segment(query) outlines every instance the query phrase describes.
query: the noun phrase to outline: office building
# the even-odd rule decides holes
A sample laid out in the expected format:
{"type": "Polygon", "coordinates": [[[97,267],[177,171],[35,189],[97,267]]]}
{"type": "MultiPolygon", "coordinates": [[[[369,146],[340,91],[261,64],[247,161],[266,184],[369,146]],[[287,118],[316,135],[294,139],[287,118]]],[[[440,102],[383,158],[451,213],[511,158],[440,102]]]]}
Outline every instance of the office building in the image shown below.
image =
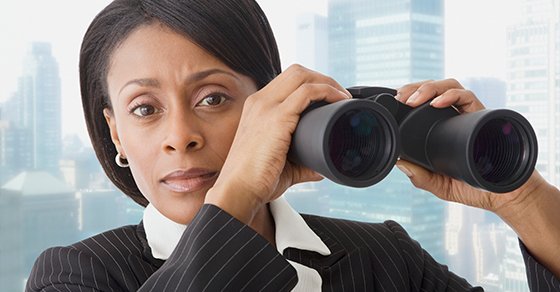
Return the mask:
{"type": "Polygon", "coordinates": [[[329,69],[330,75],[344,86],[363,85],[373,85],[389,87],[396,87],[409,83],[429,79],[442,79],[444,72],[444,11],[443,0],[409,1],[357,0],[353,1],[337,0],[330,0],[328,9],[329,21],[329,69]]]}
{"type": "Polygon", "coordinates": [[[560,0],[523,0],[523,19],[508,28],[507,35],[507,85],[508,107],[520,112],[530,121],[536,132],[539,144],[539,155],[536,167],[547,180],[559,186],[560,182],[560,28],[560,0]]]}
{"type": "Polygon", "coordinates": [[[112,188],[89,190],[82,190],[78,192],[76,196],[79,202],[78,223],[81,238],[87,238],[102,232],[126,225],[137,224],[141,221],[143,214],[144,208],[137,204],[131,199],[127,197],[119,190],[112,188]]]}
{"type": "Polygon", "coordinates": [[[84,146],[82,142],[77,135],[68,135],[63,140],[63,154],[61,157],[59,165],[62,176],[65,182],[77,190],[107,189],[112,185],[103,171],[95,155],[93,148],[84,146]]]}
{"type": "MultiPolygon", "coordinates": [[[[34,261],[42,251],[52,246],[68,245],[78,240],[78,201],[73,190],[59,179],[44,171],[30,171],[21,173],[3,185],[0,190],[0,197],[7,198],[16,203],[10,205],[0,204],[2,217],[15,225],[9,228],[11,234],[2,232],[2,238],[7,237],[17,241],[21,237],[21,244],[15,248],[12,241],[11,249],[15,256],[21,257],[20,262],[13,262],[14,266],[21,266],[18,277],[9,276],[11,280],[15,282],[19,279],[24,280],[30,272],[34,261]],[[4,218],[4,214],[10,214],[8,218],[4,218]]],[[[2,261],[6,258],[2,254],[2,261]]]]}
{"type": "Polygon", "coordinates": [[[297,20],[296,35],[296,62],[310,69],[326,74],[328,70],[328,17],[316,14],[307,13],[298,16],[297,20]]]}
{"type": "Polygon", "coordinates": [[[10,127],[17,132],[19,137],[14,139],[14,144],[7,143],[5,147],[18,149],[17,161],[24,166],[12,166],[18,170],[28,169],[43,170],[58,175],[59,171],[58,165],[61,151],[61,104],[60,81],[57,63],[52,54],[50,43],[33,42],[30,47],[24,60],[22,76],[18,78],[18,89],[6,103],[6,107],[10,111],[4,111],[4,119],[10,122],[10,127]],[[28,146],[24,148],[17,148],[24,144],[28,146]]]}
{"type": "Polygon", "coordinates": [[[472,77],[470,78],[466,78],[460,81],[464,88],[472,91],[484,105],[488,109],[498,109],[506,107],[506,81],[497,78],[487,77],[472,77]]]}
{"type": "Polygon", "coordinates": [[[22,201],[20,195],[0,189],[0,270],[0,286],[2,291],[23,291],[23,287],[22,283],[24,271],[23,264],[24,252],[23,247],[23,223],[21,211],[22,201]]]}

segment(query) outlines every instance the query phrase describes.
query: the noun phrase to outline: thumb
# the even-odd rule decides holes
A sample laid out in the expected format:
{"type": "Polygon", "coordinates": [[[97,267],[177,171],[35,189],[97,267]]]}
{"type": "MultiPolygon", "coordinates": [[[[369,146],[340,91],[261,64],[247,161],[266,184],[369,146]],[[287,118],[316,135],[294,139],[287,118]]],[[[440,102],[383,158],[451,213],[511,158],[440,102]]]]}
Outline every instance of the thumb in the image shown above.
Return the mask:
{"type": "Polygon", "coordinates": [[[292,168],[293,172],[292,179],[292,184],[296,184],[305,182],[318,181],[322,180],[323,178],[320,174],[306,167],[300,166],[295,164],[292,168]]]}
{"type": "Polygon", "coordinates": [[[439,189],[442,185],[443,181],[443,177],[428,170],[422,167],[411,162],[399,159],[396,163],[397,168],[401,171],[408,176],[414,186],[421,189],[437,194],[439,193],[439,189]]]}

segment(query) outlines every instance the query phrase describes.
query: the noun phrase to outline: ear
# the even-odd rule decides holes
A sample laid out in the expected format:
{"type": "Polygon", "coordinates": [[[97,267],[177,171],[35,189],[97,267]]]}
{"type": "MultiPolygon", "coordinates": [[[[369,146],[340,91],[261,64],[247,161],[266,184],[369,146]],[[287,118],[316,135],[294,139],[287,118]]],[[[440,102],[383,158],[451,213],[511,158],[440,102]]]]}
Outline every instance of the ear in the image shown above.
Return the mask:
{"type": "Polygon", "coordinates": [[[107,124],[109,128],[110,132],[111,139],[117,150],[123,157],[124,159],[126,156],[124,150],[121,145],[116,125],[116,121],[114,116],[112,110],[108,108],[104,108],[103,111],[104,116],[107,124]]]}

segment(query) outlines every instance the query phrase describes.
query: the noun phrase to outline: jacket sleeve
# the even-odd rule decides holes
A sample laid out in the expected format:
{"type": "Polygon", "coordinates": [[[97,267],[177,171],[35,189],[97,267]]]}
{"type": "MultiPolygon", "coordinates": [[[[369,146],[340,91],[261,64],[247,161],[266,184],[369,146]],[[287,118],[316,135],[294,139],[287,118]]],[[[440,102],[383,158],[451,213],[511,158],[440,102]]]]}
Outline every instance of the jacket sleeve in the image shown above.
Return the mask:
{"type": "Polygon", "coordinates": [[[204,205],[193,221],[189,225],[177,247],[163,266],[150,277],[140,290],[145,291],[264,291],[289,291],[297,284],[297,276],[294,268],[277,252],[275,248],[253,230],[214,205],[204,205]]]}
{"type": "Polygon", "coordinates": [[[529,287],[531,291],[560,291],[560,280],[546,268],[539,263],[530,253],[520,239],[519,241],[520,247],[525,264],[529,287]]]}
{"type": "Polygon", "coordinates": [[[437,262],[431,257],[429,253],[422,248],[419,243],[412,239],[406,232],[403,227],[393,221],[386,221],[385,224],[391,229],[397,240],[398,248],[399,248],[408,268],[411,291],[483,291],[482,287],[473,287],[464,279],[449,271],[448,267],[437,262]]]}
{"type": "MultiPolygon", "coordinates": [[[[216,206],[204,205],[186,229],[178,245],[168,260],[139,287],[136,281],[130,281],[129,267],[112,267],[110,263],[99,260],[100,256],[95,256],[95,249],[85,251],[72,247],[57,247],[46,250],[38,258],[27,282],[26,291],[200,291],[258,291],[262,290],[277,291],[289,291],[297,284],[297,276],[295,270],[273,246],[249,227],[216,206]]],[[[99,249],[107,253],[106,257],[116,256],[104,248],[114,243],[107,242],[99,245],[99,249]]]]}

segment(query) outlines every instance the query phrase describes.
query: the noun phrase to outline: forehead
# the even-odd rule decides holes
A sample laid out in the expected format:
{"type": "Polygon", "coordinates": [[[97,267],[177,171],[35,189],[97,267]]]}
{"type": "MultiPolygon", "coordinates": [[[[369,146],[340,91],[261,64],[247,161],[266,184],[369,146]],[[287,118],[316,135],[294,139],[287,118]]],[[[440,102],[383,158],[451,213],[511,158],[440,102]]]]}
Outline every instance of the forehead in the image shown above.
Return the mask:
{"type": "Polygon", "coordinates": [[[192,41],[188,38],[163,25],[157,23],[139,27],[135,30],[116,48],[111,57],[108,73],[109,81],[118,75],[130,75],[154,74],[154,70],[159,71],[172,70],[180,67],[183,70],[195,71],[210,68],[220,68],[224,69],[228,68],[225,64],[192,41]]]}

